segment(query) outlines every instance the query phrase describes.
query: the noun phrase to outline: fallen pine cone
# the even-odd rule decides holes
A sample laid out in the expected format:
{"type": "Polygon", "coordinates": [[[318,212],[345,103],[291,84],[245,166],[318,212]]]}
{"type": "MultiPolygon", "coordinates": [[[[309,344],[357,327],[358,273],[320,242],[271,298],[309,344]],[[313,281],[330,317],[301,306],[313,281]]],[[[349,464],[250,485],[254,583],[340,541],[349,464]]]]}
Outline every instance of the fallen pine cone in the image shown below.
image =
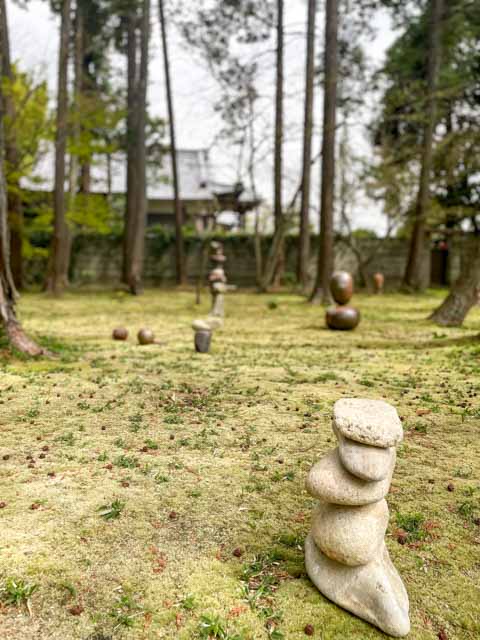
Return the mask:
{"type": "Polygon", "coordinates": [[[80,605],[75,605],[68,609],[68,610],[71,615],[78,616],[82,614],[84,610],[84,608],[80,605]]]}

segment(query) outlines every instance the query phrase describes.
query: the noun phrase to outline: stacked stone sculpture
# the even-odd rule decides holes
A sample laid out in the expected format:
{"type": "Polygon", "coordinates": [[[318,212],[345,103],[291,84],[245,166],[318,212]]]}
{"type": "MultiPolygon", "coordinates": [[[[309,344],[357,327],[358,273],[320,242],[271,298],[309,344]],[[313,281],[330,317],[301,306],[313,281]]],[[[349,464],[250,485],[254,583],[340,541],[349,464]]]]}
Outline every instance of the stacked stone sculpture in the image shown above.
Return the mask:
{"type": "Polygon", "coordinates": [[[396,460],[396,447],[403,439],[403,429],[395,408],[385,402],[362,399],[341,399],[334,405],[333,428],[339,446],[312,467],[307,480],[307,491],[319,501],[313,516],[312,529],[305,544],[305,558],[308,575],[317,588],[328,598],[348,611],[378,627],[391,636],[402,637],[408,634],[410,629],[408,595],[401,579],[390,559],[384,540],[389,518],[388,506],[385,499],[389,489],[396,460]]]}
{"type": "Polygon", "coordinates": [[[212,307],[210,312],[210,316],[224,319],[224,297],[227,290],[227,280],[223,264],[227,261],[223,251],[223,245],[218,242],[211,242],[212,253],[210,257],[212,265],[212,269],[209,275],[209,281],[212,298],[212,307]]]}
{"type": "Polygon", "coordinates": [[[210,246],[212,252],[210,256],[212,267],[208,277],[212,299],[212,304],[209,316],[205,319],[197,319],[192,323],[192,327],[195,333],[194,341],[196,353],[209,353],[213,331],[223,326],[225,310],[225,305],[224,300],[225,294],[228,289],[227,280],[223,266],[226,260],[223,250],[223,245],[218,242],[212,242],[210,246]]]}
{"type": "Polygon", "coordinates": [[[356,328],[360,321],[360,314],[358,310],[348,304],[353,294],[354,289],[352,276],[348,272],[340,271],[333,274],[330,286],[332,295],[337,305],[328,309],[326,313],[326,323],[329,328],[335,330],[352,330],[356,328]]]}

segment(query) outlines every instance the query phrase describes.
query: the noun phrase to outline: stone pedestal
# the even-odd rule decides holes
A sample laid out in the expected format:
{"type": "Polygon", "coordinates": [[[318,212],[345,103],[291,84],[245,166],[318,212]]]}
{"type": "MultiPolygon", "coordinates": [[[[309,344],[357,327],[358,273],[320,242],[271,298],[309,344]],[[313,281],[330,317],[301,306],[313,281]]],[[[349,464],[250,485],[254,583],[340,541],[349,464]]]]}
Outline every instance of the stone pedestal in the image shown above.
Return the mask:
{"type": "Polygon", "coordinates": [[[389,516],[385,497],[389,490],[396,459],[396,447],[403,439],[403,430],[396,410],[386,402],[360,399],[341,399],[334,406],[333,429],[338,441],[338,447],[313,466],[307,479],[307,491],[319,500],[313,518],[312,529],[305,546],[305,559],[307,571],[312,581],[327,598],[394,637],[404,637],[410,630],[408,595],[400,577],[392,563],[384,542],[389,516]]]}

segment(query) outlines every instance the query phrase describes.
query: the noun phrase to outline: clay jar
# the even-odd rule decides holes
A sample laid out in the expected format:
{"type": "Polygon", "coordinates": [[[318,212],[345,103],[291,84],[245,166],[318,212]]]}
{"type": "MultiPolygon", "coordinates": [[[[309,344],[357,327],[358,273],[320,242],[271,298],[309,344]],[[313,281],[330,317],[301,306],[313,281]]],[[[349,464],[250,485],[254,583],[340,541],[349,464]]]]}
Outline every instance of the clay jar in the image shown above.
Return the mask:
{"type": "Polygon", "coordinates": [[[348,272],[342,271],[338,271],[333,274],[331,281],[331,293],[336,303],[343,306],[349,302],[353,294],[353,281],[352,277],[348,272]]]}
{"type": "Polygon", "coordinates": [[[384,288],[385,278],[383,274],[381,273],[374,273],[373,278],[374,292],[377,294],[383,293],[384,288]]]}
{"type": "Polygon", "coordinates": [[[144,346],[153,344],[155,341],[155,337],[154,332],[147,328],[142,328],[138,333],[138,340],[139,344],[144,346]]]}
{"type": "Polygon", "coordinates": [[[350,306],[339,306],[337,307],[333,307],[327,310],[326,317],[327,326],[331,329],[336,330],[342,330],[346,331],[355,329],[358,325],[360,321],[360,312],[356,309],[350,306]]]}
{"type": "Polygon", "coordinates": [[[112,337],[114,340],[123,341],[127,340],[129,334],[127,329],[123,327],[119,327],[114,329],[112,333],[112,337]]]}
{"type": "Polygon", "coordinates": [[[208,353],[210,349],[212,335],[211,331],[201,330],[203,331],[195,331],[195,349],[197,353],[208,353]]]}

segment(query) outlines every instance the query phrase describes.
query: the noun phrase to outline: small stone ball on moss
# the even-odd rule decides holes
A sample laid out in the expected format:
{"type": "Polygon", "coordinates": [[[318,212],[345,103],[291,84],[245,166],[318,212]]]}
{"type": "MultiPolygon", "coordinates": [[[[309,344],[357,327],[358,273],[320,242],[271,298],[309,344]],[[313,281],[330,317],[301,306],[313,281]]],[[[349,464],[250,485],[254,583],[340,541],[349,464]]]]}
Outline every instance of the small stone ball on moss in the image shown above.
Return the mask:
{"type": "Polygon", "coordinates": [[[155,337],[154,332],[147,328],[142,328],[138,333],[138,341],[140,345],[149,345],[153,344],[155,340],[155,337]]]}
{"type": "Polygon", "coordinates": [[[127,329],[123,327],[118,327],[113,330],[112,336],[114,340],[123,341],[127,340],[129,334],[127,329]]]}

